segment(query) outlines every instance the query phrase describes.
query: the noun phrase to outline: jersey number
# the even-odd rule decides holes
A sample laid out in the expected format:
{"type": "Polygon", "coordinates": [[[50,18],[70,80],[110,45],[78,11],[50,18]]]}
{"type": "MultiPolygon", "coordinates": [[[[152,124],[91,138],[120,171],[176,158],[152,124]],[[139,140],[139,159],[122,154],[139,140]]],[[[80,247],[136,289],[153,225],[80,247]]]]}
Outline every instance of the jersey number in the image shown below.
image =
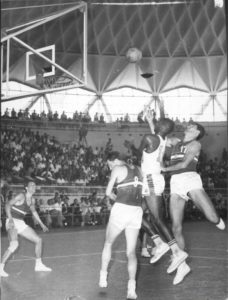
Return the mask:
{"type": "Polygon", "coordinates": [[[139,180],[137,176],[134,177],[134,182],[133,186],[136,187],[137,187],[139,180]]]}

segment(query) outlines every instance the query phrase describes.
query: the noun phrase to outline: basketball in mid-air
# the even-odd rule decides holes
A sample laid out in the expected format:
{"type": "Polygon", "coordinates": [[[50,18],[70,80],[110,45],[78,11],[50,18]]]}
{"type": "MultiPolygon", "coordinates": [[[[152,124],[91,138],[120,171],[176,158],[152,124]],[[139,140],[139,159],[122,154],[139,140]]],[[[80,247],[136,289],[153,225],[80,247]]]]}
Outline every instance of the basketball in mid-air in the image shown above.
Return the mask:
{"type": "Polygon", "coordinates": [[[126,57],[129,62],[134,63],[140,61],[142,57],[142,53],[139,49],[132,47],[134,48],[129,48],[126,54],[126,57]]]}

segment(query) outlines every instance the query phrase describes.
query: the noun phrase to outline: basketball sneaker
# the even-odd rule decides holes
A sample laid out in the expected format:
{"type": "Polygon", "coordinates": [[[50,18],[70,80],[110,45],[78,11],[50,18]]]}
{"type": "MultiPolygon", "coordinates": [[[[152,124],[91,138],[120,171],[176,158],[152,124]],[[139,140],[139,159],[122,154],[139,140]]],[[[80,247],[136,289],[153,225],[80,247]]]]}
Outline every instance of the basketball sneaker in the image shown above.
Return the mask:
{"type": "Polygon", "coordinates": [[[39,271],[44,272],[48,272],[52,271],[52,269],[46,266],[41,262],[37,263],[36,263],[35,267],[35,271],[37,272],[41,272],[39,271]]]}
{"type": "Polygon", "coordinates": [[[181,264],[180,264],[177,270],[177,272],[175,276],[173,281],[173,285],[176,285],[182,282],[185,277],[189,274],[191,270],[189,266],[184,262],[181,264]]]}
{"type": "Polygon", "coordinates": [[[152,264],[158,261],[165,253],[169,251],[170,248],[168,244],[166,243],[161,243],[160,245],[155,247],[154,250],[154,255],[151,257],[150,262],[152,264]]]}
{"type": "Polygon", "coordinates": [[[171,256],[171,263],[167,270],[168,275],[169,274],[176,270],[181,263],[188,257],[188,255],[185,251],[179,250],[177,254],[171,256]]]}
{"type": "Polygon", "coordinates": [[[147,257],[146,258],[150,257],[150,253],[149,253],[147,248],[142,248],[141,252],[141,256],[143,257],[147,257]]]}
{"type": "Polygon", "coordinates": [[[225,225],[224,221],[223,221],[221,217],[218,224],[216,224],[216,227],[221,230],[224,230],[226,226],[225,225]]]}
{"type": "Polygon", "coordinates": [[[0,264],[0,277],[7,277],[10,275],[4,271],[4,265],[2,264],[0,264]]]}
{"type": "Polygon", "coordinates": [[[137,295],[135,290],[136,288],[136,281],[134,280],[129,280],[128,283],[127,300],[128,298],[129,300],[132,299],[132,300],[137,299],[137,295]]]}
{"type": "Polygon", "coordinates": [[[107,283],[107,273],[108,275],[107,271],[100,271],[99,286],[99,287],[104,288],[106,288],[108,284],[107,283]]]}

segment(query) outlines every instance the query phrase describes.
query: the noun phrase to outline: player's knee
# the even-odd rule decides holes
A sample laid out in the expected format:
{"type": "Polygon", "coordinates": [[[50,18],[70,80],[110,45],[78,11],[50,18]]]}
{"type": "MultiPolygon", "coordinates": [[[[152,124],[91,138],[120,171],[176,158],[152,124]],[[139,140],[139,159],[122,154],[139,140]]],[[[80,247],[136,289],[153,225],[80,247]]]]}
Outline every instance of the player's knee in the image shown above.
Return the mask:
{"type": "Polygon", "coordinates": [[[127,250],[126,254],[128,259],[135,258],[136,255],[135,250],[129,249],[131,250],[127,250]]]}
{"type": "Polygon", "coordinates": [[[35,241],[35,244],[40,245],[42,245],[42,241],[41,237],[38,236],[35,241]]]}
{"type": "Polygon", "coordinates": [[[15,252],[19,245],[19,244],[17,240],[13,241],[11,241],[9,245],[8,249],[11,253],[15,252]]]}

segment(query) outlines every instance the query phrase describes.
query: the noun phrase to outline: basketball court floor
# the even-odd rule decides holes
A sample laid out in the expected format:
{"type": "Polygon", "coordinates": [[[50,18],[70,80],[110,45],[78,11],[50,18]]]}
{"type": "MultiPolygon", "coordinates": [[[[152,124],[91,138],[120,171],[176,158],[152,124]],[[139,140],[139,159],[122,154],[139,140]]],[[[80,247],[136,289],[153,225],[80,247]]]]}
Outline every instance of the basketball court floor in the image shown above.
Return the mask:
{"type": "MultiPolygon", "coordinates": [[[[122,300],[126,300],[127,272],[124,235],[119,236],[113,247],[113,254],[110,268],[108,289],[101,290],[98,286],[100,262],[105,233],[105,229],[98,226],[79,230],[52,230],[47,233],[38,232],[42,237],[44,242],[43,259],[44,263],[52,268],[53,272],[34,272],[34,245],[20,238],[20,246],[18,250],[6,266],[6,271],[11,275],[7,278],[1,278],[1,300],[122,300]]],[[[166,254],[160,261],[153,265],[149,264],[149,259],[140,257],[140,245],[138,245],[137,252],[139,261],[137,287],[138,300],[228,300],[228,239],[227,230],[221,231],[211,224],[206,222],[186,222],[184,228],[189,256],[188,262],[193,270],[180,285],[174,286],[172,283],[175,273],[170,275],[165,272],[169,264],[170,254],[166,254]]],[[[8,244],[7,237],[3,235],[1,250],[5,250],[8,244]]]]}

